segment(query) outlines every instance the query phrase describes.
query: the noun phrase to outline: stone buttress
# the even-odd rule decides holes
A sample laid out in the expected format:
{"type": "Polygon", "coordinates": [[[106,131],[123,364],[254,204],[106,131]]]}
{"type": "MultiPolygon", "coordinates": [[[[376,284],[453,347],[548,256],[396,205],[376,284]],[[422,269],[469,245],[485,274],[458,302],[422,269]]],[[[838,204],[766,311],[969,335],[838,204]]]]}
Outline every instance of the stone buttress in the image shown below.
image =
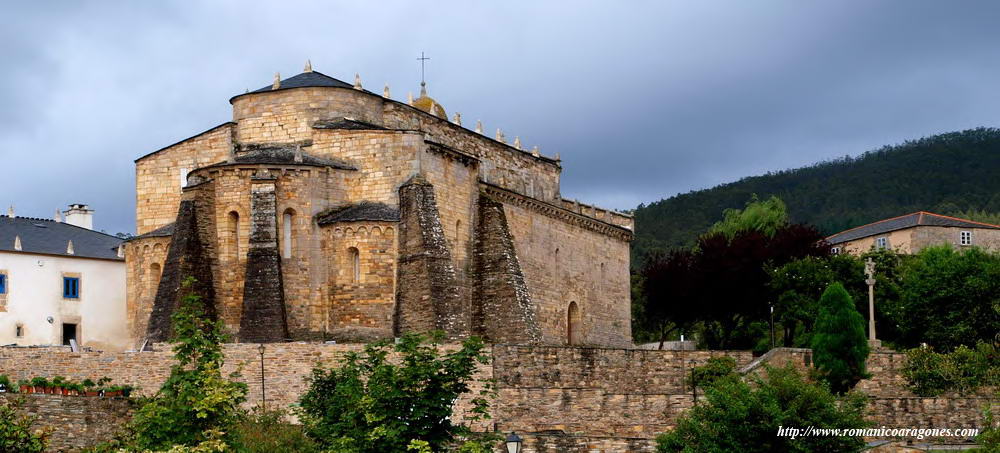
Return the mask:
{"type": "Polygon", "coordinates": [[[250,229],[249,248],[247,252],[245,281],[240,328],[238,337],[241,342],[281,342],[289,338],[286,314],[280,256],[278,246],[275,177],[266,172],[253,176],[251,183],[250,229]]]}
{"type": "Polygon", "coordinates": [[[399,235],[399,255],[397,267],[396,315],[394,321],[394,332],[397,337],[404,332],[424,332],[441,329],[450,338],[466,337],[470,332],[471,312],[461,299],[454,268],[435,200],[434,187],[418,174],[399,187],[400,212],[399,235]]]}

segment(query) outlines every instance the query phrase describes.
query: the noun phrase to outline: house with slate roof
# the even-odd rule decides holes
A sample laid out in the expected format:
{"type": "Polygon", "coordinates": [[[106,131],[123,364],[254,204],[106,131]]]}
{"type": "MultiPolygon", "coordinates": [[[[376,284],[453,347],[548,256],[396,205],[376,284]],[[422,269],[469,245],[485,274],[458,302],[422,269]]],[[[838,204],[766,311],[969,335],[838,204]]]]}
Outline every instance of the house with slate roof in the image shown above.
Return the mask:
{"type": "Polygon", "coordinates": [[[54,219],[46,219],[15,216],[13,208],[0,218],[0,345],[70,345],[105,350],[125,350],[129,345],[126,324],[125,264],[120,238],[93,230],[93,210],[83,204],[72,204],[68,210],[57,213],[54,219]]]}
{"type": "Polygon", "coordinates": [[[892,249],[905,254],[914,254],[927,247],[936,245],[949,244],[957,248],[970,247],[974,246],[991,250],[1000,250],[1000,226],[921,211],[901,216],[882,220],[840,232],[825,238],[831,244],[833,253],[846,253],[859,254],[874,249],[892,249]]]}

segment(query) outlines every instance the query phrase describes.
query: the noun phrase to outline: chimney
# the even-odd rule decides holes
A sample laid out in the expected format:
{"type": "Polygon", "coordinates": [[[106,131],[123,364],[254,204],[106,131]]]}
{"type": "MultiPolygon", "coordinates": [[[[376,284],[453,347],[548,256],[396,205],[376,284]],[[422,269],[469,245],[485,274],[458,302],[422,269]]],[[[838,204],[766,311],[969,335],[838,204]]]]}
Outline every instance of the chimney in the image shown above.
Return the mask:
{"type": "Polygon", "coordinates": [[[88,205],[79,203],[70,204],[70,205],[68,210],[64,211],[65,217],[65,223],[88,229],[93,229],[93,216],[94,210],[90,209],[88,205]]]}

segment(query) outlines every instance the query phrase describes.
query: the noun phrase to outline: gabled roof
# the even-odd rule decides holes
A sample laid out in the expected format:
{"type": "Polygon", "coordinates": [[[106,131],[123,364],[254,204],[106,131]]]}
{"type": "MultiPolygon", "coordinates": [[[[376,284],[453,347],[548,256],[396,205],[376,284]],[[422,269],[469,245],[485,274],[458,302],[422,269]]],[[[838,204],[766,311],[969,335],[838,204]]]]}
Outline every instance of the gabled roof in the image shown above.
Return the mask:
{"type": "Polygon", "coordinates": [[[918,226],[934,226],[991,229],[1000,229],[1000,226],[942,215],[923,211],[874,222],[837,233],[826,238],[827,242],[834,244],[846,242],[862,238],[918,226]]]}
{"type": "Polygon", "coordinates": [[[278,91],[295,88],[310,87],[327,87],[348,88],[353,89],[354,85],[326,75],[316,71],[304,72],[286,79],[281,80],[279,89],[272,89],[273,85],[269,85],[253,91],[235,96],[230,99],[231,102],[238,97],[248,94],[260,93],[278,91]]]}
{"type": "Polygon", "coordinates": [[[72,257],[124,260],[117,255],[117,247],[123,242],[120,238],[69,224],[46,219],[1,216],[0,221],[0,251],[7,252],[34,253],[72,257]],[[20,237],[21,251],[15,249],[15,237],[20,237]],[[69,241],[73,242],[73,254],[66,253],[69,241]]]}
{"type": "Polygon", "coordinates": [[[399,213],[397,209],[382,203],[365,201],[354,204],[330,209],[316,215],[318,225],[326,225],[339,222],[362,221],[376,221],[395,222],[399,221],[399,213]]]}

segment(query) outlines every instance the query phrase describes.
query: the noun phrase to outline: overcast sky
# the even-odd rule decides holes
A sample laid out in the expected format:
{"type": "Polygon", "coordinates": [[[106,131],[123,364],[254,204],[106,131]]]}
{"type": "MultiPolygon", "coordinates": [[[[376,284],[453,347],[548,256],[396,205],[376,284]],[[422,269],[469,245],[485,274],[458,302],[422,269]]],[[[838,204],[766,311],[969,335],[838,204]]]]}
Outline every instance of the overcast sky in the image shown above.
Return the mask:
{"type": "Polygon", "coordinates": [[[48,217],[71,202],[86,202],[96,209],[95,227],[109,232],[134,231],[134,159],[231,119],[230,96],[270,84],[276,70],[286,77],[298,74],[308,57],[316,70],[349,82],[358,71],[366,87],[378,93],[387,81],[396,100],[419,90],[420,67],[415,57],[426,51],[428,90],[450,113],[461,112],[467,126],[480,118],[490,133],[500,126],[510,140],[519,135],[526,146],[539,145],[543,154],[563,157],[562,195],[620,209],[760,173],[801,166],[936,133],[1000,123],[1000,2],[844,1],[549,1],[300,2],[277,0],[267,2],[19,2],[5,5],[0,16],[0,203],[16,205],[18,215],[48,217]]]}

